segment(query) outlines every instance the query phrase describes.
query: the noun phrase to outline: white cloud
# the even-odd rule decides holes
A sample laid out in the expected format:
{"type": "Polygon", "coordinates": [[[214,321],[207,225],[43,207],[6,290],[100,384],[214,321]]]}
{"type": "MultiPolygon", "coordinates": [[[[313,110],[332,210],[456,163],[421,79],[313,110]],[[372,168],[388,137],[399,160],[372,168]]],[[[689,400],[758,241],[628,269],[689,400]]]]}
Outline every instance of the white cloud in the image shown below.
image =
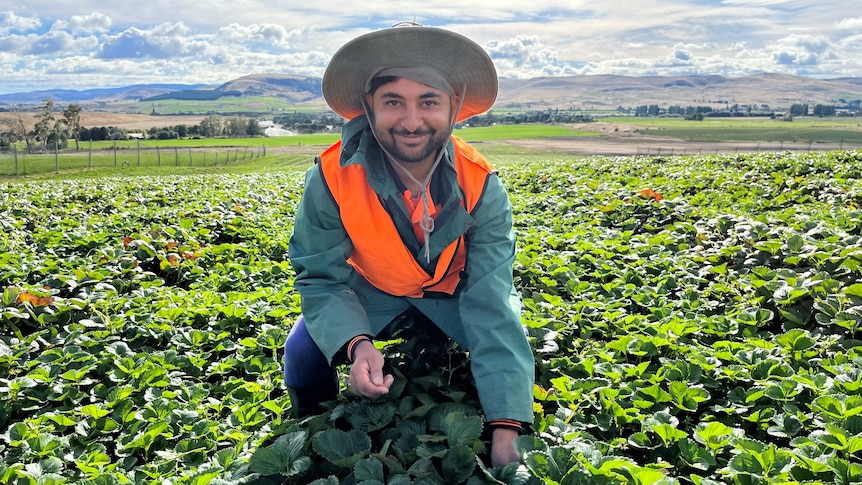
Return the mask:
{"type": "Polygon", "coordinates": [[[110,28],[112,24],[111,18],[101,13],[93,13],[88,15],[74,15],[68,20],[59,20],[54,23],[51,28],[53,30],[66,30],[72,33],[86,33],[107,32],[110,28]]]}
{"type": "Polygon", "coordinates": [[[7,12],[0,14],[0,35],[12,32],[25,32],[39,28],[42,24],[38,17],[34,16],[30,17],[25,17],[17,16],[13,11],[7,11],[7,12]]]}
{"type": "Polygon", "coordinates": [[[348,2],[329,0],[286,5],[258,0],[229,1],[225,0],[129,3],[82,0],[61,3],[55,0],[32,0],[0,15],[0,93],[18,91],[23,85],[35,89],[115,86],[134,82],[178,82],[218,84],[251,73],[277,72],[320,76],[330,56],[343,44],[357,35],[414,18],[422,23],[454,30],[470,37],[489,51],[501,76],[521,78],[585,74],[666,75],[691,73],[741,75],[759,72],[781,72],[821,77],[862,76],[862,18],[857,0],[718,0],[617,0],[613,2],[589,2],[585,0],[474,0],[467,10],[459,0],[405,1],[395,9],[387,1],[348,2]]]}
{"type": "Polygon", "coordinates": [[[839,20],[836,24],[836,28],[843,30],[853,30],[858,31],[862,30],[862,17],[857,17],[853,18],[846,18],[839,20]]]}
{"type": "Polygon", "coordinates": [[[829,39],[822,36],[808,35],[793,35],[780,40],[771,47],[773,60],[780,66],[805,67],[816,66],[826,59],[834,58],[834,53],[829,39]]]}

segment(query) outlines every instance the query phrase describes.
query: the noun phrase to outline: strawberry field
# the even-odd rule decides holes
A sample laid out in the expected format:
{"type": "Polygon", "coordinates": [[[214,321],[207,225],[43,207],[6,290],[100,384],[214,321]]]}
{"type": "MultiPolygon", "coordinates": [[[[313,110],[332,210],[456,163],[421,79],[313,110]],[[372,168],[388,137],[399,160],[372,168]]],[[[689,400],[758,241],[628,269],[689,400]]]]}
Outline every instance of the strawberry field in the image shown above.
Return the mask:
{"type": "Polygon", "coordinates": [[[281,383],[280,359],[287,330],[300,312],[286,249],[303,176],[300,172],[4,183],[0,199],[0,484],[230,484],[234,483],[397,484],[673,484],[862,483],[862,151],[814,153],[496,161],[512,199],[519,246],[514,278],[524,300],[523,319],[537,359],[533,430],[518,440],[523,463],[490,468],[488,438],[469,377],[467,355],[451,344],[413,339],[380,342],[397,377],[392,393],[376,402],[344,393],[321,414],[299,421],[289,418],[290,403],[281,383]]]}

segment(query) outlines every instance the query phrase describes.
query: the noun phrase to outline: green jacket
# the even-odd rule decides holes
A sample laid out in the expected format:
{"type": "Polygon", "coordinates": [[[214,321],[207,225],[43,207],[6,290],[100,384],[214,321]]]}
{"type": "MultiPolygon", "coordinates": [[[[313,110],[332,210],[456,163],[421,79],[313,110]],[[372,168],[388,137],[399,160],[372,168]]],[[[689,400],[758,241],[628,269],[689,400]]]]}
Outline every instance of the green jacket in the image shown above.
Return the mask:
{"type": "MultiPolygon", "coordinates": [[[[352,337],[362,334],[377,335],[399,314],[414,306],[470,353],[471,368],[486,420],[510,419],[532,423],[532,390],[534,379],[534,360],[520,320],[520,299],[514,287],[512,268],[515,255],[515,244],[510,201],[496,173],[491,175],[481,199],[471,215],[461,206],[453,160],[452,143],[432,178],[432,197],[442,206],[430,237],[431,265],[453,238],[441,239],[442,235],[467,233],[467,264],[460,288],[452,298],[409,298],[390,295],[372,286],[346,262],[353,248],[341,222],[337,205],[328,190],[318,164],[307,171],[303,197],[297,209],[294,229],[289,246],[290,259],[296,273],[295,287],[300,294],[303,313],[309,333],[330,362],[352,337]]],[[[371,188],[380,196],[388,210],[407,211],[401,196],[402,187],[386,161],[363,115],[345,124],[342,134],[341,164],[363,164],[371,188]]],[[[403,241],[421,263],[425,263],[418,241],[413,236],[403,241]]],[[[393,217],[400,234],[413,234],[407,217],[393,217]]]]}

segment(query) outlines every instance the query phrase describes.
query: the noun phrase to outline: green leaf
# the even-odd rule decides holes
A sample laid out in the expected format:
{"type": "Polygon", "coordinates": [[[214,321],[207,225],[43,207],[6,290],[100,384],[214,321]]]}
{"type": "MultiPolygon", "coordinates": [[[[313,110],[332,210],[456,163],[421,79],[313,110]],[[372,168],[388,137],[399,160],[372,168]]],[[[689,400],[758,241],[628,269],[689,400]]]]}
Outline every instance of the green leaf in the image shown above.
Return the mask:
{"type": "Polygon", "coordinates": [[[100,408],[100,407],[94,404],[89,404],[82,407],[77,411],[85,416],[89,416],[97,419],[102,418],[112,413],[109,410],[100,408]]]}
{"type": "Polygon", "coordinates": [[[347,405],[346,414],[348,420],[354,428],[368,432],[383,429],[392,421],[397,411],[397,406],[395,402],[390,401],[372,402],[352,401],[347,405]]]}
{"type": "Polygon", "coordinates": [[[862,482],[862,465],[837,457],[832,457],[827,462],[828,466],[835,474],[835,484],[845,485],[862,482]]]}
{"type": "Polygon", "coordinates": [[[338,479],[334,476],[331,475],[327,477],[315,480],[309,483],[309,485],[339,485],[338,479]]]}
{"type": "Polygon", "coordinates": [[[682,438],[677,444],[679,451],[679,457],[684,463],[693,468],[706,471],[716,466],[716,459],[708,450],[699,446],[693,440],[686,438],[682,438]]]}
{"type": "Polygon", "coordinates": [[[776,341],[788,350],[793,352],[807,350],[814,346],[816,342],[809,335],[807,331],[796,328],[775,337],[776,341]]]}
{"type": "Polygon", "coordinates": [[[862,283],[855,283],[843,289],[844,294],[850,295],[862,298],[862,283]]]}
{"type": "Polygon", "coordinates": [[[637,448],[650,449],[654,449],[659,447],[661,445],[658,443],[654,443],[652,439],[649,434],[642,432],[636,432],[629,436],[628,440],[627,440],[630,445],[637,448]]]}
{"type": "Polygon", "coordinates": [[[353,469],[354,478],[355,478],[357,482],[370,481],[384,482],[385,477],[384,475],[383,462],[376,458],[366,458],[357,462],[353,469]]]}
{"type": "Polygon", "coordinates": [[[464,482],[472,475],[477,463],[477,459],[475,454],[472,449],[465,446],[455,446],[449,448],[442,460],[442,476],[447,484],[456,484],[464,482]]]}
{"type": "Polygon", "coordinates": [[[262,475],[272,475],[279,474],[285,476],[291,476],[299,474],[309,469],[312,463],[310,458],[301,454],[306,441],[307,433],[303,431],[297,431],[280,436],[272,445],[258,449],[254,452],[249,461],[249,470],[262,475]]]}
{"type": "Polygon", "coordinates": [[[465,416],[457,411],[447,414],[443,421],[443,432],[446,436],[447,442],[450,448],[462,446],[472,447],[475,440],[479,439],[483,428],[483,421],[481,417],[475,416],[465,416]]]}
{"type": "Polygon", "coordinates": [[[316,433],[312,439],[312,444],[315,451],[330,462],[340,467],[351,468],[369,453],[371,448],[371,441],[368,435],[362,431],[358,430],[344,431],[336,429],[328,429],[316,433]]]}
{"type": "Polygon", "coordinates": [[[728,469],[735,473],[749,475],[759,479],[773,478],[785,478],[793,462],[793,455],[786,451],[777,447],[773,444],[765,446],[752,440],[747,443],[751,445],[744,448],[728,462],[728,469]]]}
{"type": "Polygon", "coordinates": [[[687,432],[678,429],[671,425],[665,423],[653,426],[649,429],[656,433],[666,447],[675,442],[687,437],[687,432]]]}
{"type": "Polygon", "coordinates": [[[672,402],[680,409],[692,412],[697,411],[698,404],[710,398],[710,393],[701,387],[703,386],[693,386],[688,383],[679,381],[674,381],[669,384],[669,392],[672,398],[672,402]]]}
{"type": "Polygon", "coordinates": [[[711,450],[715,452],[731,444],[735,434],[744,434],[735,431],[731,428],[719,422],[709,422],[696,425],[694,435],[695,440],[705,445],[711,450]]]}
{"type": "Polygon", "coordinates": [[[820,447],[814,444],[803,444],[797,446],[797,450],[794,450],[794,454],[799,466],[813,473],[824,473],[830,471],[830,468],[827,464],[827,460],[835,455],[825,453],[820,447]]]}
{"type": "Polygon", "coordinates": [[[797,253],[801,252],[804,247],[804,241],[802,237],[797,234],[793,234],[786,242],[788,249],[791,253],[797,254],[797,253]]]}

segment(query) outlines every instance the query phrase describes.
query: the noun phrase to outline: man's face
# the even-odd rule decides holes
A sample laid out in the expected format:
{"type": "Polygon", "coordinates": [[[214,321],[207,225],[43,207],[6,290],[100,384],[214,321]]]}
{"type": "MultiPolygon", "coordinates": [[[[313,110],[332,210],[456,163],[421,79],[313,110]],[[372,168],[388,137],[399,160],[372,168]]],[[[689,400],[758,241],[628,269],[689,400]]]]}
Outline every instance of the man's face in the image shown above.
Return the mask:
{"type": "Polygon", "coordinates": [[[433,160],[439,148],[446,143],[449,135],[452,100],[449,95],[442,91],[408,79],[398,78],[394,81],[380,86],[373,94],[367,95],[367,101],[371,109],[373,122],[381,145],[392,156],[402,163],[419,163],[433,160]]]}

